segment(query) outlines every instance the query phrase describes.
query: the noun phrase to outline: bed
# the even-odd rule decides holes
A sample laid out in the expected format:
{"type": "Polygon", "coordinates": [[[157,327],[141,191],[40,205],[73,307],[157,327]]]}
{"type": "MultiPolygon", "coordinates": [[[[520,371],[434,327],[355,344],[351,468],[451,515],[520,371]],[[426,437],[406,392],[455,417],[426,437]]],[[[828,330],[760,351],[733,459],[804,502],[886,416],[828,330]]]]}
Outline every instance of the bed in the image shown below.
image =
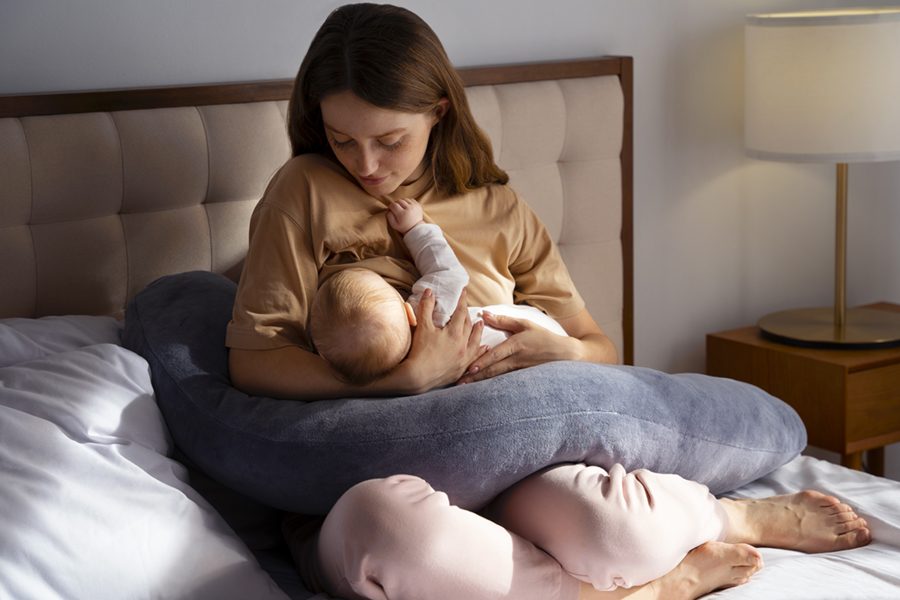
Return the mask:
{"type": "MultiPolygon", "coordinates": [[[[0,371],[0,598],[308,598],[278,541],[278,511],[221,484],[184,455],[158,405],[151,370],[145,358],[121,345],[126,306],[155,280],[174,274],[203,271],[237,280],[246,246],[248,218],[266,183],[290,153],[284,123],[290,80],[255,83],[0,97],[0,371]]],[[[592,314],[615,342],[625,365],[633,363],[632,153],[632,60],[626,56],[461,70],[475,117],[491,138],[500,163],[553,235],[592,314]]],[[[732,497],[753,497],[812,487],[833,493],[856,507],[871,523],[876,542],[865,548],[819,556],[764,549],[767,566],[749,585],[712,594],[717,598],[900,598],[900,483],[799,456],[769,474],[728,493],[732,497]]]]}

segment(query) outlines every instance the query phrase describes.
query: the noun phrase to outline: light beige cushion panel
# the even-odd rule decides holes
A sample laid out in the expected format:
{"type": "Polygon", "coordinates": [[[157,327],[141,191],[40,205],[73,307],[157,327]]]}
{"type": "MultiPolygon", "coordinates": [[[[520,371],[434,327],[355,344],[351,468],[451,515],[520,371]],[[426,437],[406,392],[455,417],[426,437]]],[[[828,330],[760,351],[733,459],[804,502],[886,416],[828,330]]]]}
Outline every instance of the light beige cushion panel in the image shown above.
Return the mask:
{"type": "Polygon", "coordinates": [[[558,82],[565,100],[567,121],[565,146],[560,156],[560,160],[565,162],[578,161],[594,158],[608,158],[618,160],[621,152],[624,127],[624,97],[618,77],[611,76],[562,80],[558,82]]]}
{"type": "Polygon", "coordinates": [[[561,179],[564,183],[565,213],[561,242],[565,244],[582,244],[592,242],[620,241],[622,221],[621,208],[621,169],[619,159],[596,159],[579,162],[568,162],[560,164],[561,179]]]}
{"type": "Polygon", "coordinates": [[[621,244],[616,241],[597,244],[568,244],[560,246],[560,252],[579,290],[584,297],[589,310],[598,324],[616,345],[620,353],[620,361],[623,347],[622,305],[620,285],[606,285],[602,282],[618,280],[622,278],[622,259],[621,244]]]}
{"type": "Polygon", "coordinates": [[[499,157],[502,152],[502,120],[499,102],[494,86],[477,86],[466,89],[466,96],[472,113],[481,128],[488,136],[492,144],[492,149],[495,157],[499,157]]]}
{"type": "Polygon", "coordinates": [[[28,223],[31,213],[31,184],[26,137],[20,121],[16,119],[0,119],[0,315],[29,314],[35,303],[35,265],[31,231],[28,223]]]}
{"type": "Polygon", "coordinates": [[[238,280],[248,244],[248,224],[258,199],[251,199],[243,201],[209,203],[205,205],[211,236],[211,248],[212,270],[218,273],[222,273],[234,280],[238,280]]]}
{"type": "Polygon", "coordinates": [[[119,216],[114,214],[93,219],[34,225],[32,229],[37,277],[37,295],[35,311],[38,315],[67,314],[115,314],[126,300],[126,246],[119,216]]]}
{"type": "Polygon", "coordinates": [[[0,119],[0,228],[28,224],[31,212],[31,187],[30,168],[28,160],[28,149],[25,134],[20,121],[16,119],[0,119]]]}
{"type": "Polygon", "coordinates": [[[564,210],[563,183],[558,163],[537,164],[517,170],[509,169],[510,183],[518,193],[522,199],[526,201],[544,223],[553,239],[558,242],[561,238],[564,210]]]}
{"type": "Polygon", "coordinates": [[[287,123],[287,119],[288,101],[276,101],[275,103],[278,108],[279,112],[281,113],[282,119],[285,124],[287,123]]]}
{"type": "Polygon", "coordinates": [[[33,316],[36,304],[36,269],[31,227],[27,225],[0,227],[0,299],[0,316],[33,316]]]}
{"type": "Polygon", "coordinates": [[[124,195],[122,213],[149,212],[198,205],[204,201],[209,183],[208,156],[205,130],[200,114],[195,107],[165,109],[124,111],[111,114],[121,139],[124,168],[124,195]]]}
{"type": "Polygon", "coordinates": [[[207,130],[210,160],[210,181],[207,202],[259,199],[264,191],[268,180],[290,155],[285,123],[278,105],[272,101],[257,103],[201,107],[200,111],[207,130]]]}
{"type": "Polygon", "coordinates": [[[538,164],[549,164],[559,161],[565,142],[566,130],[565,100],[557,82],[535,82],[495,86],[502,122],[501,147],[496,160],[506,169],[517,170],[538,164]]]}
{"type": "Polygon", "coordinates": [[[33,200],[31,223],[49,223],[99,217],[118,213],[122,203],[122,164],[118,133],[110,115],[105,113],[22,118],[30,155],[33,200]]]}
{"type": "Polygon", "coordinates": [[[122,215],[122,223],[128,248],[128,264],[129,280],[127,293],[129,299],[155,279],[167,274],[199,269],[211,270],[211,246],[209,228],[204,207],[199,204],[181,209],[122,215]]]}

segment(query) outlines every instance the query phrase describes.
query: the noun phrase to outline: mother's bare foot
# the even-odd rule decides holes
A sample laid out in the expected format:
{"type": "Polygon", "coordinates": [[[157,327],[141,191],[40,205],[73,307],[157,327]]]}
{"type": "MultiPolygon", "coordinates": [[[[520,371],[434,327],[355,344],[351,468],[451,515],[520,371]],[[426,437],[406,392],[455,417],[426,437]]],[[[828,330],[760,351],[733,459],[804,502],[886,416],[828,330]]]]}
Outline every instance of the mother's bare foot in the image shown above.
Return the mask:
{"type": "Polygon", "coordinates": [[[755,545],[791,549],[814,553],[848,549],[866,545],[872,540],[866,521],[855,513],[852,508],[834,497],[815,491],[808,490],[792,494],[761,499],[720,500],[730,519],[730,529],[726,541],[747,543],[755,545]]]}
{"type": "Polygon", "coordinates": [[[692,550],[674,570],[650,584],[658,593],[658,598],[669,600],[692,600],[721,588],[732,587],[746,583],[752,575],[762,568],[763,560],[758,550],[746,544],[735,544],[715,541],[706,543],[692,550]]]}
{"type": "Polygon", "coordinates": [[[761,568],[763,563],[761,555],[758,550],[746,544],[736,544],[715,541],[705,543],[690,551],[674,569],[660,578],[640,586],[629,588],[620,588],[610,591],[598,591],[588,584],[583,582],[578,596],[579,600],[694,600],[720,588],[733,587],[747,582],[751,576],[761,568]]]}

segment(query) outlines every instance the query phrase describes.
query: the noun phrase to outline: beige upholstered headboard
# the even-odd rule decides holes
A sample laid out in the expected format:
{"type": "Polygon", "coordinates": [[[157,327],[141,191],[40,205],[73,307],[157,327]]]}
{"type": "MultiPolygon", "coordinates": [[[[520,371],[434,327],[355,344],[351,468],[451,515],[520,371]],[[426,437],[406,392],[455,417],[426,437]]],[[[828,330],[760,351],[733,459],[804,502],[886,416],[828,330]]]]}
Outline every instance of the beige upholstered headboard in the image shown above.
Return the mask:
{"type": "MultiPolygon", "coordinates": [[[[0,318],[71,314],[117,314],[147,283],[165,274],[197,269],[212,270],[237,279],[246,248],[248,219],[271,174],[290,156],[284,118],[291,81],[0,97],[0,318]]],[[[632,59],[623,56],[598,59],[469,69],[461,70],[475,117],[491,138],[499,164],[510,173],[512,185],[530,203],[551,231],[593,316],[616,343],[625,362],[632,362],[632,59]]]]}

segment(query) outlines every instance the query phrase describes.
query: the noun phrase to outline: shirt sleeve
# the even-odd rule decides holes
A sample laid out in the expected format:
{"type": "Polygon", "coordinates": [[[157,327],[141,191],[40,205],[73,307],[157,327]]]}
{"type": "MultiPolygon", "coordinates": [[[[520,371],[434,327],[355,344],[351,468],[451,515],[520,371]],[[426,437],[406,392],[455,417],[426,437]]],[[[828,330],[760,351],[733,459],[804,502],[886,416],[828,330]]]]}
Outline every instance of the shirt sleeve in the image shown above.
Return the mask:
{"type": "Polygon", "coordinates": [[[443,327],[448,322],[456,307],[463,289],[469,282],[468,274],[445,239],[439,226],[427,223],[420,223],[407,232],[403,239],[421,276],[412,287],[412,292],[407,301],[416,309],[424,291],[431,288],[436,301],[433,318],[436,325],[443,327]]]}
{"type": "MultiPolygon", "coordinates": [[[[318,271],[313,254],[311,238],[307,233],[308,224],[302,222],[301,211],[288,212],[265,200],[256,208],[251,218],[249,247],[236,295],[232,318],[227,330],[226,343],[228,347],[246,349],[270,349],[295,345],[311,351],[312,347],[307,332],[308,312],[318,284],[318,271]]],[[[266,192],[267,196],[286,192],[276,186],[266,192]]],[[[303,193],[302,189],[289,192],[303,193]]],[[[302,197],[297,199],[302,206],[302,197]]]]}
{"type": "Polygon", "coordinates": [[[510,262],[510,272],[515,281],[514,300],[516,304],[524,303],[536,307],[555,319],[564,319],[575,315],[585,308],[585,303],[575,286],[558,248],[544,225],[530,207],[518,197],[513,215],[521,232],[520,242],[510,262]]]}

